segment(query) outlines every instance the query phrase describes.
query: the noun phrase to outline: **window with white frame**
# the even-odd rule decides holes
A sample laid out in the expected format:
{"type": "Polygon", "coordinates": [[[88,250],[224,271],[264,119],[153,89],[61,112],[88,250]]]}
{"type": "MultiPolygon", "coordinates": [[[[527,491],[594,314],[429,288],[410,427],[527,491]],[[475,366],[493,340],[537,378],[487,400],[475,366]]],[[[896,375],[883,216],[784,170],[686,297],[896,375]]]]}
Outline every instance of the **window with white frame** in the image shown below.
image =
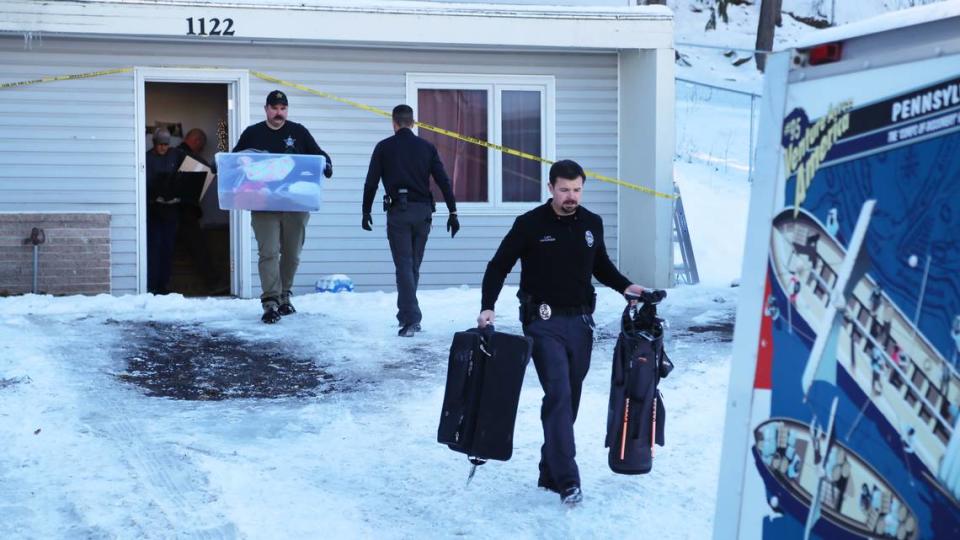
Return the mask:
{"type": "MultiPolygon", "coordinates": [[[[554,78],[545,76],[474,75],[446,74],[407,74],[407,101],[413,106],[418,121],[537,156],[552,158],[555,144],[554,131],[554,78]]],[[[520,207],[531,207],[545,201],[548,167],[538,162],[504,153],[420,128],[419,135],[436,145],[452,185],[459,209],[480,211],[500,209],[513,212],[520,207]]],[[[434,185],[434,196],[439,201],[442,197],[434,185]]]]}

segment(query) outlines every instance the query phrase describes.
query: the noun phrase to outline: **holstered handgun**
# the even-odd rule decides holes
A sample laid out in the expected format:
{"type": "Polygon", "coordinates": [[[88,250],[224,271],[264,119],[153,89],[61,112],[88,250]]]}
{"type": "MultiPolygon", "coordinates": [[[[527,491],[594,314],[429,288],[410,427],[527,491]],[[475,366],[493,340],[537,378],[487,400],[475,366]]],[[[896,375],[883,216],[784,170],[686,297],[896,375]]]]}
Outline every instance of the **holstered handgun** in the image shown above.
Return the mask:
{"type": "Polygon", "coordinates": [[[384,213],[395,207],[401,211],[405,211],[407,209],[408,201],[408,188],[399,188],[395,197],[389,194],[385,194],[383,198],[383,203],[384,213]]]}

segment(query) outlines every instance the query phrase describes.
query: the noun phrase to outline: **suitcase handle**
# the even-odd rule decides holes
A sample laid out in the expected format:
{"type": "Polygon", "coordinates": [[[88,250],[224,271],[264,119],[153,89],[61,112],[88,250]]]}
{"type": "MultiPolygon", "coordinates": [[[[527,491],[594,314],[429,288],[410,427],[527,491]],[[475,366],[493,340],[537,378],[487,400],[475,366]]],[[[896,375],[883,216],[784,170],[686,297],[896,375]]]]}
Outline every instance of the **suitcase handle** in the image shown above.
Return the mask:
{"type": "Polygon", "coordinates": [[[662,333],[662,320],[657,316],[656,303],[650,303],[648,302],[641,305],[635,304],[625,306],[621,319],[621,332],[628,335],[639,336],[652,341],[662,333]],[[649,325],[649,327],[639,328],[641,322],[649,325]]]}
{"type": "Polygon", "coordinates": [[[482,336],[485,341],[489,342],[492,338],[495,331],[495,327],[494,324],[489,324],[481,328],[478,328],[479,332],[482,336]]]}

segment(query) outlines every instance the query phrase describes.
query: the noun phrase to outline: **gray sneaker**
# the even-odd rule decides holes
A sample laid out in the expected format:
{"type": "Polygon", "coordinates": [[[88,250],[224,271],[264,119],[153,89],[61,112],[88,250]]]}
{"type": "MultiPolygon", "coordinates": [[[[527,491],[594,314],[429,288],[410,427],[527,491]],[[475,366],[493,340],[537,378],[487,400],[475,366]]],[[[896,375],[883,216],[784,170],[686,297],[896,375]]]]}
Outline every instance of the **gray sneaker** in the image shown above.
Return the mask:
{"type": "Polygon", "coordinates": [[[579,486],[573,485],[563,490],[560,494],[562,504],[569,506],[574,506],[581,503],[583,500],[582,492],[579,486]]]}

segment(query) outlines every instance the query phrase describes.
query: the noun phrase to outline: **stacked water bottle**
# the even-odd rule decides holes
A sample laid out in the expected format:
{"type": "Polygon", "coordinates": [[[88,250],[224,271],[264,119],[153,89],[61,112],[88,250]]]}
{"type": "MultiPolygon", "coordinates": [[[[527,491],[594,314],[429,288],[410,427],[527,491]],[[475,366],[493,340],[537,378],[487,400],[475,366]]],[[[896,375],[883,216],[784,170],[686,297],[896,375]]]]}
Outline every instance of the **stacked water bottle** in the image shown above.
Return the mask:
{"type": "Polygon", "coordinates": [[[331,274],[323,277],[316,282],[315,291],[318,292],[331,292],[335,293],[342,292],[352,292],[354,289],[354,285],[352,280],[349,276],[342,274],[331,274]]]}

